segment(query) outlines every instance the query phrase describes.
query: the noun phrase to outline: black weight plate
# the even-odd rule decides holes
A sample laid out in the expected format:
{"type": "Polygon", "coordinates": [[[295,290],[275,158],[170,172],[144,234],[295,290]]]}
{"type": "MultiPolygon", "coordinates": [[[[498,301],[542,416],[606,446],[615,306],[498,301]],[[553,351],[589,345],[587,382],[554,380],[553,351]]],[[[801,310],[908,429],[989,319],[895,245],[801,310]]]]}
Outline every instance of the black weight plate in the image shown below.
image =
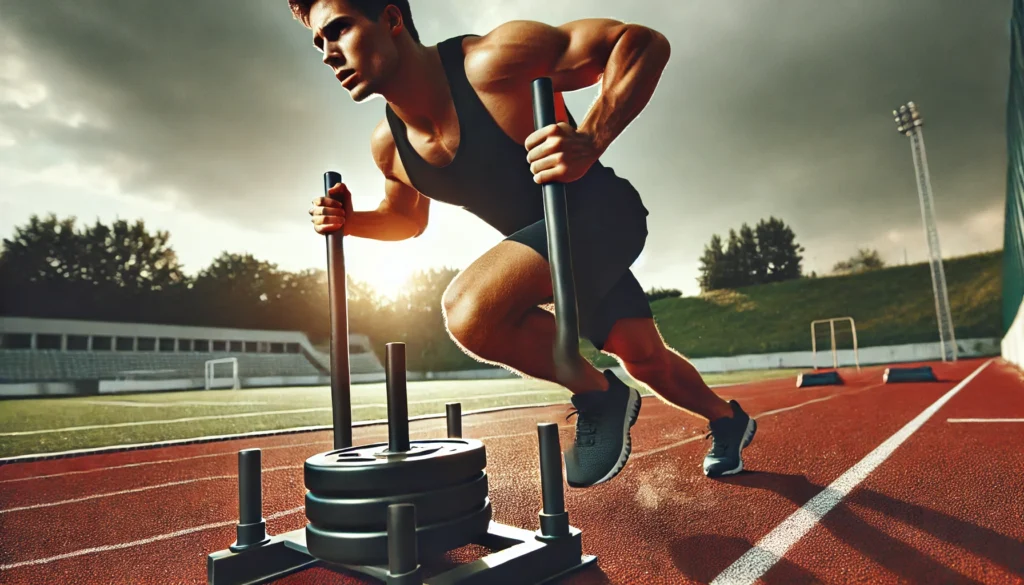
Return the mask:
{"type": "Polygon", "coordinates": [[[304,483],[308,490],[321,497],[375,497],[431,491],[466,481],[478,475],[486,466],[486,456],[483,442],[471,439],[433,439],[411,441],[409,453],[387,455],[388,443],[380,443],[351,447],[317,454],[307,459],[304,466],[304,483]]]}
{"type": "MultiPolygon", "coordinates": [[[[324,531],[308,523],[305,530],[306,544],[310,555],[322,561],[345,565],[386,565],[388,561],[388,540],[386,531],[358,532],[324,531]]],[[[482,506],[463,517],[431,525],[420,525],[417,517],[417,554],[420,560],[438,556],[471,543],[488,530],[492,515],[492,508],[488,498],[482,506]]]]}
{"type": "Polygon", "coordinates": [[[387,509],[390,504],[409,503],[416,505],[417,524],[429,525],[462,516],[480,508],[488,496],[488,484],[486,472],[480,471],[476,477],[465,482],[431,491],[397,495],[360,498],[326,498],[308,491],[305,500],[305,513],[311,524],[322,530],[386,531],[387,509]]]}

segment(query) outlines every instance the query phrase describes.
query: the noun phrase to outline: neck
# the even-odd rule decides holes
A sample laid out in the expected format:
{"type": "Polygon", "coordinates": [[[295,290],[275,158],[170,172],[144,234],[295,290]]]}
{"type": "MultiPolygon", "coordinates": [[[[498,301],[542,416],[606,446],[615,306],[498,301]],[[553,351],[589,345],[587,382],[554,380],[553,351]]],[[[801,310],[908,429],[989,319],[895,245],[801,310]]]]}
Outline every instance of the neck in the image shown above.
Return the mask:
{"type": "Polygon", "coordinates": [[[404,49],[400,62],[400,68],[396,71],[388,88],[380,93],[399,117],[409,126],[425,132],[436,133],[441,125],[449,114],[451,106],[451,94],[437,47],[428,47],[412,42],[404,49]]]}

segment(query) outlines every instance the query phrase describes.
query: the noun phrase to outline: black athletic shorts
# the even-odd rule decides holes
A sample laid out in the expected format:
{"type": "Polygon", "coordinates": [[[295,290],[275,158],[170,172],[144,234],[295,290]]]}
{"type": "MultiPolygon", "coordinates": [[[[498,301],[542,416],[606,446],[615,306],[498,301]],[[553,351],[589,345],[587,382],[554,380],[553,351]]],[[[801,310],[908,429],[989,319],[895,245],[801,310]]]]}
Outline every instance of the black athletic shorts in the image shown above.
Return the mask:
{"type": "MultiPolygon", "coordinates": [[[[567,203],[574,282],[577,301],[580,335],[593,343],[596,348],[602,349],[614,324],[622,318],[652,318],[652,312],[644,290],[630,269],[644,247],[648,233],[646,218],[648,213],[641,203],[639,196],[627,181],[616,178],[614,192],[607,183],[597,186],[580,181],[567,185],[567,203]]],[[[506,239],[527,245],[548,260],[547,230],[546,223],[543,219],[510,235],[506,239]]]]}

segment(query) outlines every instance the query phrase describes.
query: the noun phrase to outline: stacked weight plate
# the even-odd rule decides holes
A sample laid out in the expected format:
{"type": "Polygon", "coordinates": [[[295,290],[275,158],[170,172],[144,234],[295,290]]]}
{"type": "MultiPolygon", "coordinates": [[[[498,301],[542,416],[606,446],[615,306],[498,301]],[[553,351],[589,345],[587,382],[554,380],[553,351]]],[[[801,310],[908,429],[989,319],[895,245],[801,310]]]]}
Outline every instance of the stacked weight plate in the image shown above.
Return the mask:
{"type": "Polygon", "coordinates": [[[328,562],[350,565],[369,565],[386,564],[388,559],[387,510],[393,504],[415,504],[417,547],[421,555],[430,556],[464,546],[487,531],[492,515],[488,491],[485,448],[481,441],[456,437],[409,441],[405,376],[404,343],[387,344],[389,442],[357,446],[320,453],[307,459],[304,468],[306,494],[306,543],[312,556],[328,562]]]}

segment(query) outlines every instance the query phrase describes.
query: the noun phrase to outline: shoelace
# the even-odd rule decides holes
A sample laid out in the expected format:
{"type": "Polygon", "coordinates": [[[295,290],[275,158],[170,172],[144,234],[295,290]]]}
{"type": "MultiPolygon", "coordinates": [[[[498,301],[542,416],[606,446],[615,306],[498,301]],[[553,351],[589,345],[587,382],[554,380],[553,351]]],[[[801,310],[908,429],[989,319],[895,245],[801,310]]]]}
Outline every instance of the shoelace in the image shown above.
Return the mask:
{"type": "MultiPolygon", "coordinates": [[[[713,441],[711,452],[712,455],[722,455],[728,452],[730,444],[720,439],[713,441]]],[[[713,432],[708,425],[708,432],[703,439],[706,440],[714,436],[713,432]]]]}
{"type": "Polygon", "coordinates": [[[583,438],[595,434],[596,430],[596,426],[591,422],[587,422],[581,415],[580,411],[576,409],[572,409],[565,419],[568,422],[573,416],[577,416],[576,425],[576,429],[575,444],[582,444],[583,438]]]}

